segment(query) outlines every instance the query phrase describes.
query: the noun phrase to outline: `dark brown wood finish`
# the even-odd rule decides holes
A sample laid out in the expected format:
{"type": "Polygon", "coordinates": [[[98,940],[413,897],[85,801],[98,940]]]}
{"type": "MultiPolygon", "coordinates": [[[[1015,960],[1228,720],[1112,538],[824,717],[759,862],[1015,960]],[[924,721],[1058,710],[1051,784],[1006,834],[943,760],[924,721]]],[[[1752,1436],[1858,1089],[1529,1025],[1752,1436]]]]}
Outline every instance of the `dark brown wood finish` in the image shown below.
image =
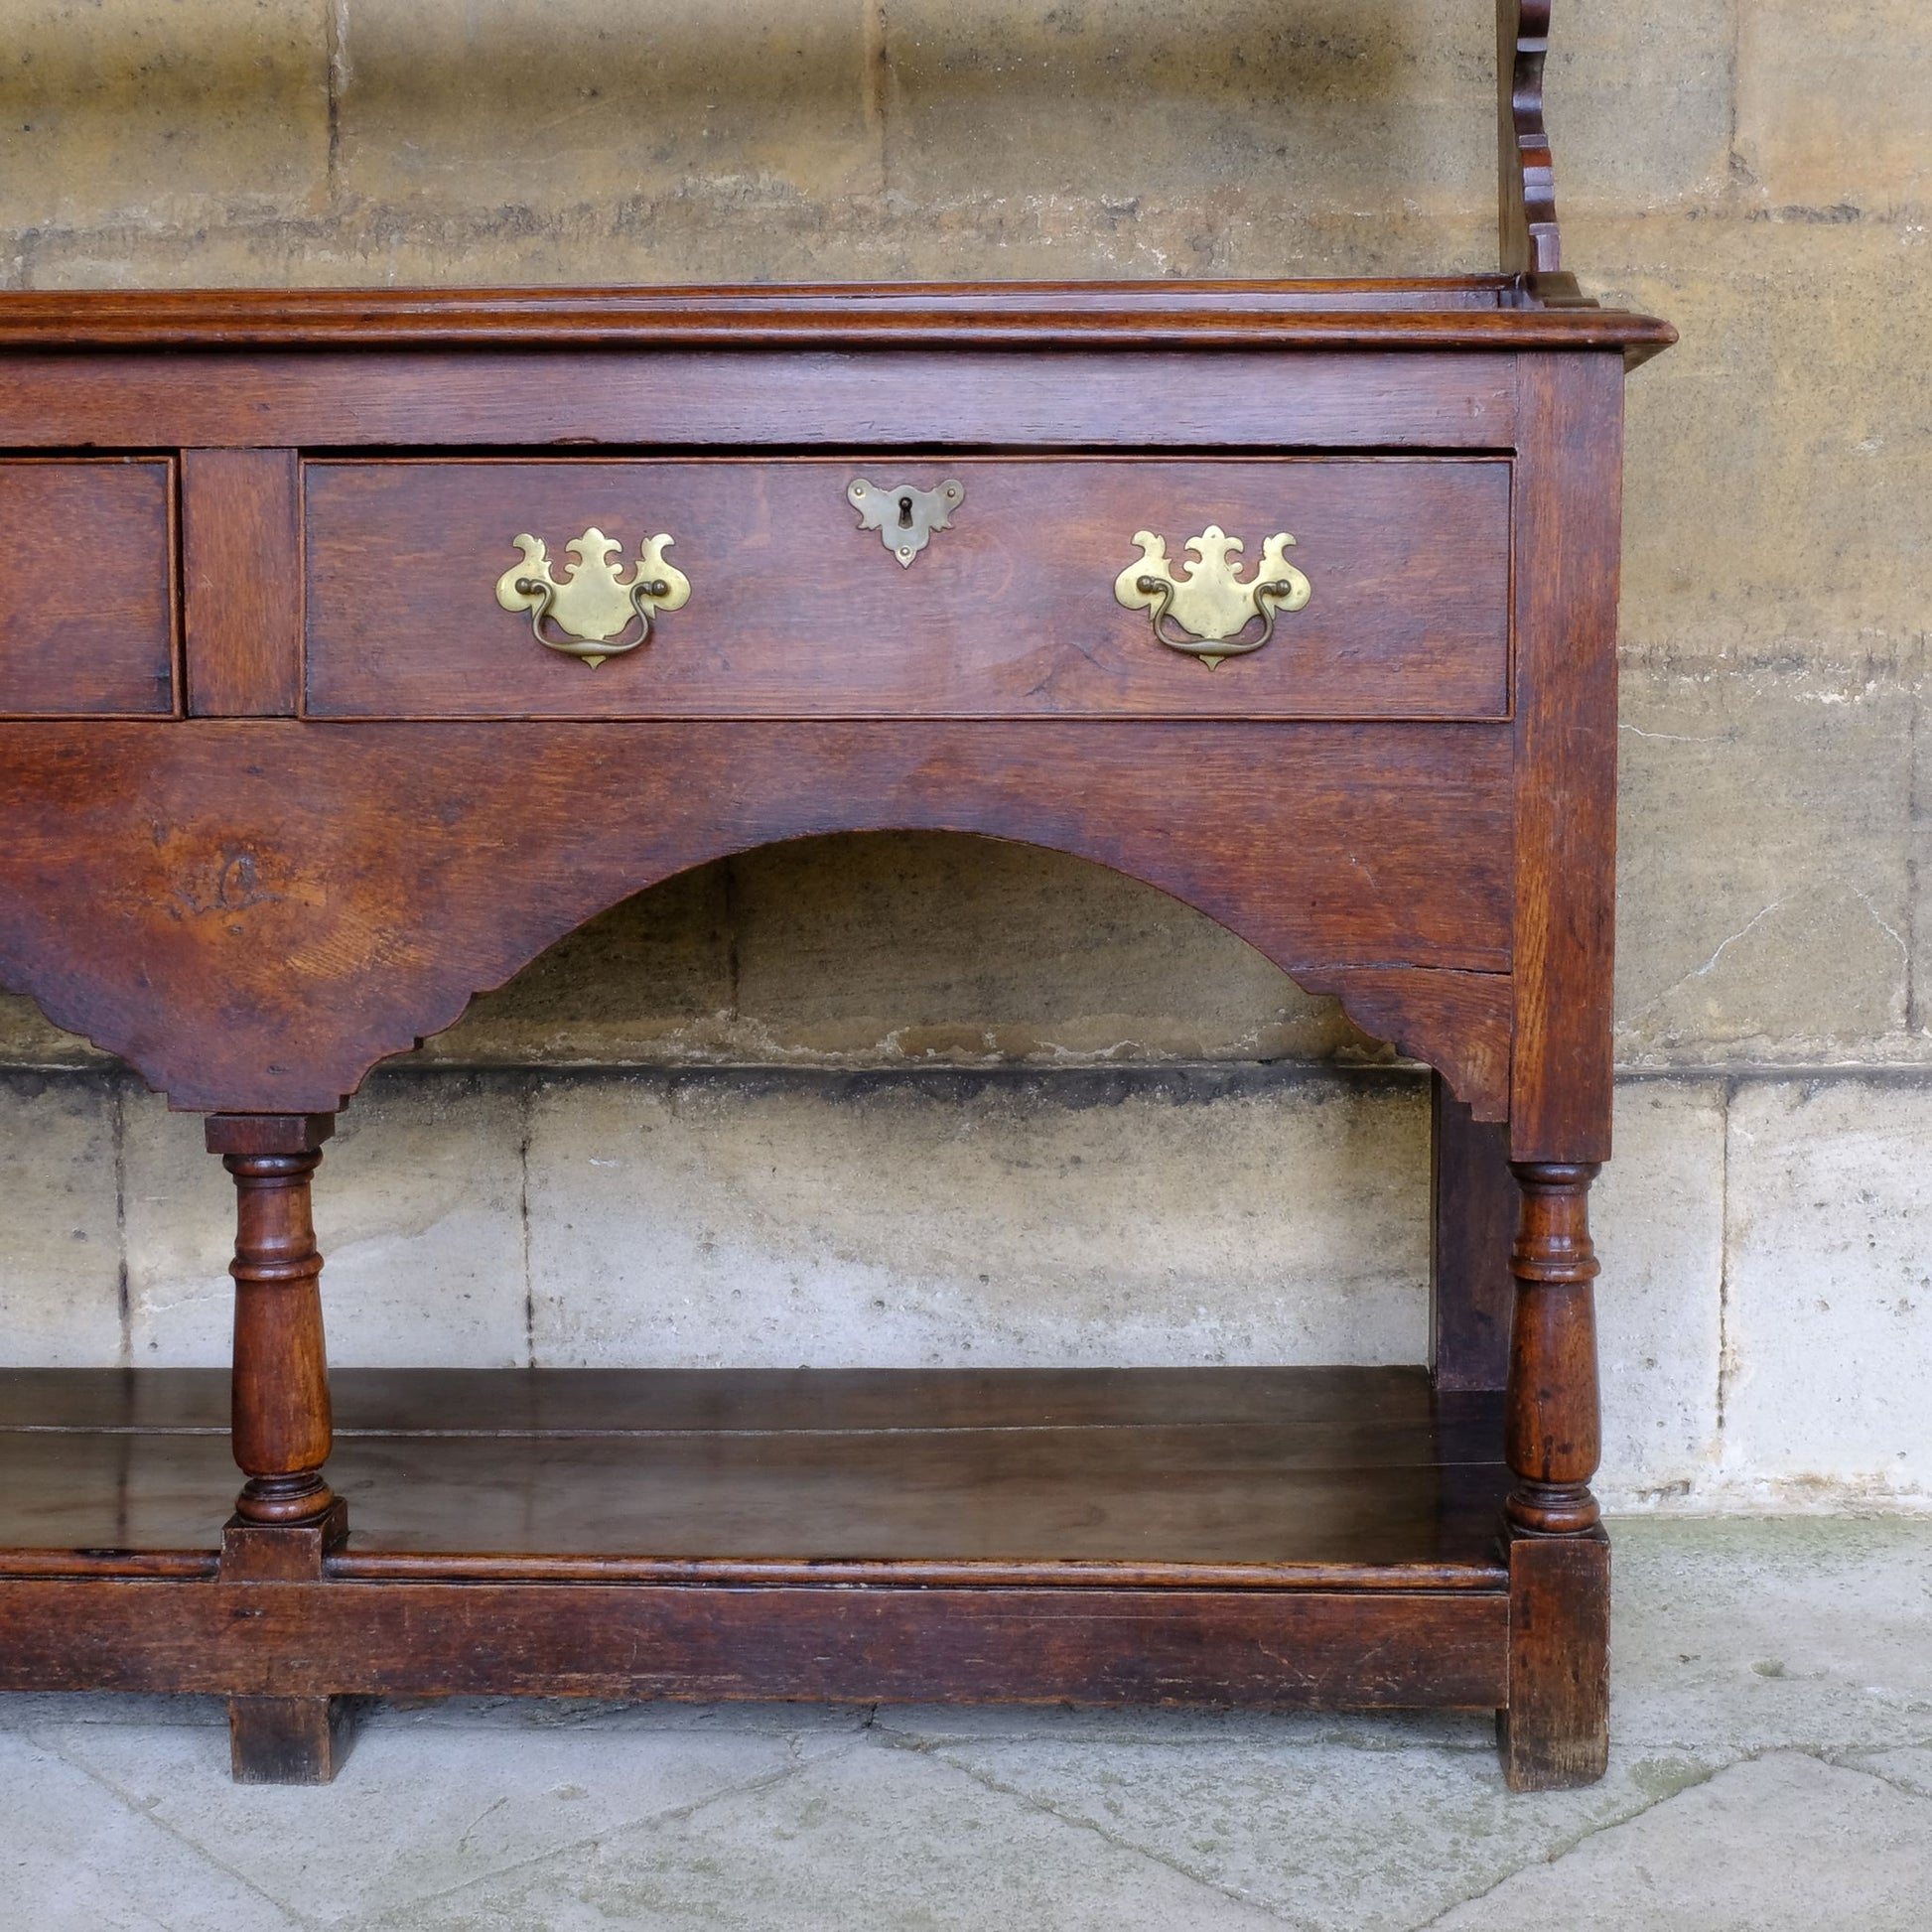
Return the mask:
{"type": "Polygon", "coordinates": [[[402,346],[443,349],[575,347],[859,347],[889,350],[913,340],[923,350],[997,343],[1004,347],[1230,348],[1260,344],[1272,349],[1610,347],[1642,357],[1676,341],[1669,326],[1653,318],[1593,307],[1550,309],[1526,297],[1520,269],[1501,274],[1425,280],[1224,283],[772,285],[760,287],[432,290],[428,289],[9,292],[0,301],[0,347],[33,351],[55,341],[69,348],[361,349],[402,346]]]}
{"type": "Polygon", "coordinates": [[[1592,1287],[1599,1270],[1587,1226],[1587,1196],[1594,1166],[1517,1163],[1513,1166],[1522,1195],[1520,1227],[1510,1260],[1516,1288],[1508,1386],[1505,1450],[1516,1479],[1506,1510],[1512,1523],[1529,1532],[1557,1535],[1583,1533],[1594,1529],[1600,1513],[1587,1485],[1599,1459],[1598,1388],[1592,1287]]]}
{"type": "Polygon", "coordinates": [[[871,1588],[337,1582],[230,1587],[193,1582],[42,1579],[3,1583],[9,1641],[0,1651],[0,1688],[135,1689],[316,1699],[338,1695],[512,1695],[707,1699],[782,1697],[856,1701],[1248,1704],[1271,1708],[1498,1707],[1506,1693],[1508,1599],[1498,1593],[871,1588]]]}
{"type": "Polygon", "coordinates": [[[1505,274],[1544,277],[1562,271],[1562,245],[1555,199],[1554,167],[1544,117],[1544,74],[1549,43],[1551,0],[1497,0],[1498,48],[1500,258],[1505,274]]]}
{"type": "Polygon", "coordinates": [[[1511,1788],[1520,1791],[1573,1788],[1600,1779],[1607,1765],[1610,1548],[1601,1529],[1575,1536],[1551,1537],[1514,1533],[1507,1540],[1510,1575],[1508,1697],[1497,1715],[1505,1774],[1511,1788]]]}
{"type": "Polygon", "coordinates": [[[331,1449],[331,1409],[319,1280],[324,1262],[315,1245],[310,1182],[335,1124],[332,1116],[214,1115],[206,1124],[207,1151],[221,1155],[238,1196],[236,1250],[229,1271],[236,1285],[233,1359],[232,1449],[246,1479],[235,1506],[238,1522],[258,1526],[297,1525],[325,1517],[336,1502],[322,1471],[331,1449]]]}
{"type": "MultiPolygon", "coordinates": [[[[332,1482],[353,1501],[355,1541],[331,1557],[331,1574],[358,1579],[804,1582],[1301,1588],[1501,1588],[1495,1530],[1507,1480],[1496,1396],[1437,1396],[1420,1368],[1240,1371],[338,1371],[332,1482]]],[[[185,1370],[135,1377],[177,1392],[171,1418],[108,1372],[39,1371],[0,1390],[0,1547],[40,1551],[39,1569],[69,1575],[73,1559],[49,1543],[63,1528],[104,1562],[209,1550],[231,1477],[221,1377],[185,1370]]],[[[271,1551],[282,1531],[249,1527],[253,1549],[271,1551]]],[[[228,1530],[222,1572],[230,1575],[239,1528],[228,1530]]]]}
{"type": "Polygon", "coordinates": [[[206,1374],[0,1372],[0,1688],[200,1691],[228,1697],[237,1777],[319,1782],[340,1762],[345,1697],[370,1694],[897,1697],[1496,1707],[1516,1789],[1587,1782],[1605,1761],[1608,1558],[1589,1488],[1598,1443],[1587,1185],[1608,1148],[1617,489],[1623,371],[1673,340],[1662,323],[1596,307],[1563,274],[1541,101],[1546,0],[1498,0],[1503,273],[1426,283],[0,296],[1,511],[29,536],[0,604],[0,978],[199,1111],[238,1186],[235,1354],[228,1416],[206,1374]],[[1435,1107],[1435,1369],[747,1374],[345,1372],[334,1430],[309,1188],[332,1114],[373,1063],[441,1028],[577,924],[672,873],[770,841],[892,827],[1024,839],[1117,868],[1195,905],[1443,1075],[1435,1107]],[[1288,528],[1314,596],[1263,651],[1212,670],[1165,649],[1111,595],[1140,527],[1183,548],[1211,520],[1248,544],[1288,528]],[[667,529],[694,594],[644,650],[592,671],[549,652],[491,595],[524,528],[562,549],[590,523],[628,541],[667,529]],[[968,480],[955,524],[902,572],[843,500],[851,475],[892,483],[968,480]],[[176,482],[188,571],[175,612],[176,482]]]}
{"type": "Polygon", "coordinates": [[[0,717],[169,716],[175,709],[174,465],[163,459],[0,461],[0,530],[5,532],[7,563],[0,580],[0,717]]]}
{"type": "MultiPolygon", "coordinates": [[[[731,348],[654,347],[411,350],[72,353],[10,354],[0,396],[0,446],[53,449],[93,442],[150,447],[291,446],[316,451],[392,448],[671,450],[912,449],[1185,451],[1496,450],[1513,446],[1515,395],[1509,355],[1428,351],[1430,316],[1400,316],[1390,326],[1404,341],[1401,395],[1359,349],[1286,354],[1289,345],[1159,350],[1072,343],[1034,356],[960,343],[927,350],[834,342],[759,349],[750,337],[731,348]]],[[[1498,349],[1539,341],[1513,314],[1495,340],[1498,349]]],[[[0,336],[19,297],[0,293],[0,336]]]]}
{"type": "Polygon", "coordinates": [[[1612,1069],[1611,959],[1613,935],[1616,727],[1615,623],[1619,561],[1622,395],[1619,369],[1609,358],[1587,356],[1527,359],[1520,367],[1523,446],[1517,467],[1516,802],[1514,982],[1516,1005],[1510,1152],[1514,1161],[1601,1162],[1609,1156],[1612,1069]]]}
{"type": "Polygon", "coordinates": [[[128,1058],[179,1107],[280,1113],[333,1112],[374,1061],[454,1023],[476,991],[498,985],[566,932],[645,886],[731,851],[830,831],[912,827],[974,832],[1053,846],[1147,880],[1218,918],[1280,964],[1345,999],[1360,969],[1384,1029],[1409,1037],[1403,988],[1414,986],[1423,1038],[1484,1108],[1500,1107],[1497,1004],[1469,982],[1501,983],[1510,961],[1510,726],[1040,721],[1015,723],[355,724],[185,721],[168,728],[0,726],[0,773],[9,834],[0,845],[0,976],[64,1026],[128,1058]],[[1459,1035],[1442,1022],[1458,1011],[1477,1023],[1459,1035]]]}
{"type": "Polygon", "coordinates": [[[309,464],[306,475],[309,716],[369,718],[986,717],[1418,718],[1500,720],[1508,715],[1509,467],[1502,461],[1404,459],[1251,462],[1006,461],[885,452],[814,462],[309,464]],[[1249,578],[1271,533],[1295,535],[1292,560],[1315,588],[1308,609],[1279,619],[1269,647],[1213,668],[1157,640],[1147,613],[1120,607],[1114,580],[1141,557],[1136,532],[1163,534],[1176,571],[1187,567],[1185,544],[1212,524],[1243,540],[1249,578]],[[498,608],[493,585],[520,560],[513,537],[538,534],[559,578],[573,566],[563,547],[594,526],[624,546],[615,564],[634,567],[640,543],[662,531],[675,537],[667,556],[692,582],[690,605],[661,619],[649,645],[596,666],[532,645],[529,617],[498,608]],[[846,492],[854,479],[931,488],[955,479],[966,490],[951,523],[903,570],[874,530],[862,529],[846,492]]]}
{"type": "Polygon", "coordinates": [[[189,712],[202,717],[294,716],[300,708],[303,606],[300,579],[290,566],[299,553],[298,466],[294,450],[189,450],[183,456],[183,535],[188,614],[187,658],[189,712]]]}
{"type": "Polygon", "coordinates": [[[1501,1390],[1506,1385],[1515,1294],[1509,1259],[1519,1212],[1520,1193],[1508,1163],[1506,1109],[1494,1120],[1479,1119],[1439,1074],[1432,1082],[1432,1175],[1431,1179],[1432,1360],[1437,1388],[1443,1391],[1501,1390]]]}

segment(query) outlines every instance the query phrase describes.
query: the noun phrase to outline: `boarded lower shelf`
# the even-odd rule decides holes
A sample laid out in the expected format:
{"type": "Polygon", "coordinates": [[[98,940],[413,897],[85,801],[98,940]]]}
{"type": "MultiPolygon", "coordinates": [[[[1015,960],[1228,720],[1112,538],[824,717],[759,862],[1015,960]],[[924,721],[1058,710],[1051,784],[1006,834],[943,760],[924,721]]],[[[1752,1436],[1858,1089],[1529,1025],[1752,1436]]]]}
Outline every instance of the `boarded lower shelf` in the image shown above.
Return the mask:
{"type": "Polygon", "coordinates": [[[338,1371],[332,1482],[348,1503],[350,1534],[318,1582],[228,1583],[217,1578],[222,1529],[236,1482],[225,1432],[226,1375],[197,1370],[0,1372],[0,1684],[275,1694],[493,1691],[610,1695],[1032,1698],[1334,1704],[1500,1702],[1508,1585],[1496,1538],[1505,1483],[1497,1397],[1436,1394],[1420,1368],[1176,1370],[338,1371]]]}

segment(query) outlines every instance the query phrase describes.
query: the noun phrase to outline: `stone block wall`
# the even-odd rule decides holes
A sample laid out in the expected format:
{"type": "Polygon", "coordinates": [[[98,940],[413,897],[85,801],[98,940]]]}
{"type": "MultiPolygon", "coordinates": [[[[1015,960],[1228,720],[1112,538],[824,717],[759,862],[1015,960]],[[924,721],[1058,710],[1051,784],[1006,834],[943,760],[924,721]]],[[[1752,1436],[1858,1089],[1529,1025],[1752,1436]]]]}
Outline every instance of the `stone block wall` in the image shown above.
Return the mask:
{"type": "MultiPolygon", "coordinates": [[[[1623,1507],[1932,1506],[1932,1215],[1921,1202],[1932,1129],[1920,726],[1932,609],[1932,16],[1915,0],[1824,7],[1793,0],[1571,0],[1559,9],[1550,107],[1570,260],[1592,289],[1672,318],[1685,341],[1632,383],[1624,597],[1617,1157],[1600,1186],[1607,1495],[1623,1507]]],[[[332,1352],[340,1362],[1381,1361],[1425,1348],[1426,1091],[1422,1078],[1218,928],[1149,890],[1054,854],[910,834],[804,842],[703,869],[594,921],[367,1090],[324,1167],[332,1352]]],[[[15,0],[0,61],[0,285],[35,287],[1405,273],[1482,266],[1491,252],[1491,28],[1487,0],[15,0]]],[[[225,1182],[197,1138],[114,1065],[0,996],[0,1358],[17,1362],[211,1362],[225,1348],[225,1182]]]]}

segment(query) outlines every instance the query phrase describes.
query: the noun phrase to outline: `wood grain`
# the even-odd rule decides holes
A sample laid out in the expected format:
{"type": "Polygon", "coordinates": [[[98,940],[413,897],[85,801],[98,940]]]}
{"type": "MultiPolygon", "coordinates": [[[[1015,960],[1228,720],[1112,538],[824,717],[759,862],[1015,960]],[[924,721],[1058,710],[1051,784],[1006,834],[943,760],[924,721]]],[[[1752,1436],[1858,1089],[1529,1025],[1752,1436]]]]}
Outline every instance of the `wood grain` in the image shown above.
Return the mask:
{"type": "Polygon", "coordinates": [[[1497,1715],[1506,1777],[1512,1791],[1578,1788],[1597,1781],[1606,1769],[1608,1752],[1610,1547],[1601,1530],[1579,1536],[1551,1537],[1517,1534],[1509,1537],[1510,1624],[1507,1704],[1497,1715]]]}
{"type": "MultiPolygon", "coordinates": [[[[338,1371],[333,1482],[354,1501],[354,1541],[330,1558],[329,1574],[349,1580],[621,1580],[753,1586],[812,1582],[1066,1587],[1499,1588],[1494,1535],[1505,1484],[1499,1400],[1437,1395],[1420,1368],[1309,1370],[338,1371]]],[[[224,1379],[216,1372],[17,1371],[0,1380],[0,1547],[40,1554],[42,1574],[99,1574],[111,1550],[130,1561],[222,1545],[224,1578],[290,1580],[275,1551],[317,1533],[222,1524],[231,1491],[224,1379]],[[168,1403],[143,1392],[159,1375],[168,1403]]]]}
{"type": "Polygon", "coordinates": [[[1438,1391],[1501,1390],[1507,1377],[1515,1289],[1509,1259],[1519,1211],[1520,1193],[1508,1164],[1506,1120],[1483,1122],[1438,1077],[1432,1084],[1432,1358],[1438,1391]]]}
{"type": "Polygon", "coordinates": [[[1499,461],[1067,462],[856,455],[817,463],[312,463],[306,468],[309,714],[373,718],[1113,716],[1500,719],[1508,714],[1509,473],[1499,461]],[[1243,539],[1249,578],[1271,532],[1294,534],[1293,560],[1315,588],[1307,610],[1280,618],[1267,647],[1213,669],[1157,641],[1146,613],[1119,607],[1114,579],[1140,556],[1136,531],[1164,534],[1176,575],[1187,570],[1186,542],[1214,523],[1243,539]],[[492,587],[519,560],[512,537],[538,533],[560,578],[572,566],[564,545],[593,526],[623,543],[620,568],[657,531],[674,535],[670,558],[694,584],[688,608],[662,618],[650,645],[593,668],[536,643],[527,617],[499,609],[492,587]],[[881,486],[962,481],[966,501],[907,569],[859,523],[845,491],[861,476],[881,486]]]}
{"type": "Polygon", "coordinates": [[[1555,198],[1554,167],[1545,123],[1544,84],[1551,15],[1551,0],[1497,0],[1499,134],[1499,204],[1500,263],[1505,274],[1532,277],[1554,275],[1562,271],[1562,244],[1555,198]]]}
{"type": "Polygon", "coordinates": [[[520,447],[850,449],[1248,450],[1509,449],[1515,438],[1513,358],[1418,348],[1389,366],[1344,349],[1287,355],[1271,349],[1061,348],[1044,357],[996,348],[919,349],[882,345],[778,347],[479,350],[241,351],[207,355],[8,353],[0,398],[0,443],[25,449],[84,444],[207,447],[520,447]]]}
{"type": "Polygon", "coordinates": [[[517,1695],[710,1699],[792,1697],[844,1701],[993,1701],[1386,1708],[1422,1704],[1493,1709],[1505,1695],[1509,1600],[1500,1593],[1211,1592],[1110,1590],[821,1588],[753,1589],[569,1584],[261,1584],[0,1580],[0,1688],[195,1691],[232,1696],[517,1695]]]}
{"type": "Polygon", "coordinates": [[[1369,969],[1382,1010],[1400,996],[1392,966],[1494,973],[1509,966],[1511,789],[1507,725],[961,724],[403,725],[187,721],[169,727],[0,728],[0,983],[35,997],[54,1021],[128,1058],[179,1107],[284,1114],[333,1111],[374,1062],[453,1023],[476,991],[498,985],[574,926],[655,881],[736,850],[828,831],[908,828],[977,832],[1055,847],[1146,880],[1218,919],[1287,969],[1346,993],[1350,969],[1369,969]]]}
{"type": "Polygon", "coordinates": [[[1608,357],[1533,359],[1523,370],[1524,446],[1517,466],[1516,862],[1515,1014],[1510,1152],[1515,1161],[1599,1162],[1608,1158],[1611,1118],[1616,751],[1616,646],[1622,407],[1620,370],[1608,357]]]}
{"type": "Polygon", "coordinates": [[[25,461],[0,461],[0,530],[5,532],[6,568],[0,576],[0,717],[171,715],[175,707],[175,594],[173,465],[165,460],[25,461]]]}
{"type": "Polygon", "coordinates": [[[182,456],[187,678],[190,714],[204,717],[294,716],[301,696],[302,602],[297,459],[294,450],[188,450],[182,456]]]}
{"type": "Polygon", "coordinates": [[[700,343],[734,347],[920,343],[925,348],[990,341],[1013,346],[1164,345],[1195,350],[1259,344],[1280,349],[1314,349],[1338,340],[1374,348],[1494,346],[1661,348],[1676,339],[1666,324],[1621,312],[1548,313],[1522,303],[1523,290],[1506,264],[1504,274],[1424,280],[1216,283],[1195,281],[1065,284],[770,285],[765,287],[446,290],[0,292],[0,349],[54,343],[68,348],[307,346],[537,347],[553,344],[669,347],[700,343]]]}

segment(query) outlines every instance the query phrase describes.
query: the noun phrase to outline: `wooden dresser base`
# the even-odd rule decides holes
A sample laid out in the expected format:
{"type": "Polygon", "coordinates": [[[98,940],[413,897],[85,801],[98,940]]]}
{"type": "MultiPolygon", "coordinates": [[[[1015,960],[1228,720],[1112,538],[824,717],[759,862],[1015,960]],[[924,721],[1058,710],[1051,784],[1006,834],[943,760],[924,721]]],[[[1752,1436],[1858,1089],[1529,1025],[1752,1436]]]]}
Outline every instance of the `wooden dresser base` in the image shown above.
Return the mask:
{"type": "Polygon", "coordinates": [[[1590,1766],[1551,1764],[1539,1743],[1543,1706],[1563,1716],[1570,1637],[1606,1602],[1605,1547],[1599,1539],[1496,1539],[1508,1473],[1497,1394],[1438,1394],[1422,1368],[1033,1371],[339,1371],[331,1481],[344,1503],[319,1525],[214,1531],[233,1488],[221,1371],[6,1371],[0,1383],[0,1688],[207,1692],[231,1699],[237,1776],[284,1781],[326,1779],[338,1760],[345,1696],[451,1694],[1260,1705],[1275,1708],[1510,1707],[1505,1756],[1518,1786],[1579,1781],[1590,1766]]]}

